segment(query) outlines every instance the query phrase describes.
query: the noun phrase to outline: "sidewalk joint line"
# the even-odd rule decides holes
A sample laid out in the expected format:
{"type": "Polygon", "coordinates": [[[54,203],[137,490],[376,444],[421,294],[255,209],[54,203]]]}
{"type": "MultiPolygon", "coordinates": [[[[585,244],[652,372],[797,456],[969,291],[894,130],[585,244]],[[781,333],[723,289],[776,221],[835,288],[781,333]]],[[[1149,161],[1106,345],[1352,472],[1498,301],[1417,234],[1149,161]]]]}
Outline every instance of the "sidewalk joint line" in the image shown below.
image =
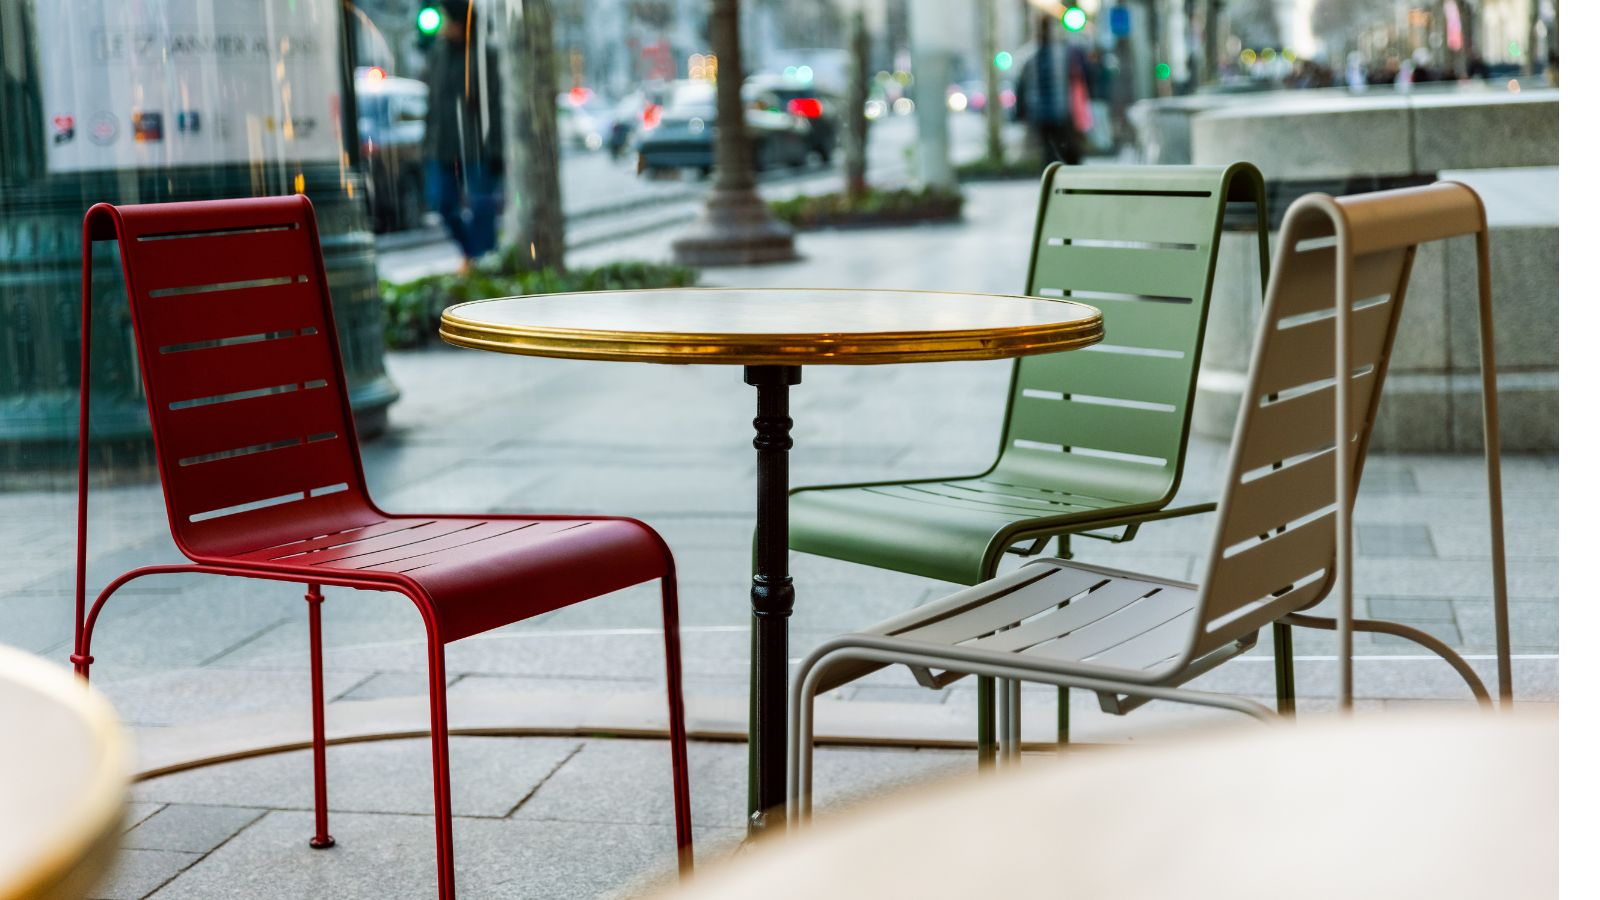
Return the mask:
{"type": "MultiPolygon", "coordinates": [[[[194,853],[195,858],[147,893],[141,896],[142,899],[152,897],[161,891],[190,869],[230,842],[241,833],[263,819],[271,811],[267,808],[249,807],[257,811],[257,815],[209,850],[202,853],[194,853]]],[[[178,805],[192,805],[190,804],[167,804],[167,807],[178,805]]],[[[167,852],[189,852],[187,851],[163,851],[167,852]]]]}
{"type": "Polygon", "coordinates": [[[545,784],[559,772],[573,758],[587,746],[587,742],[580,742],[545,775],[530,790],[508,813],[500,818],[509,820],[527,804],[545,784]]]}

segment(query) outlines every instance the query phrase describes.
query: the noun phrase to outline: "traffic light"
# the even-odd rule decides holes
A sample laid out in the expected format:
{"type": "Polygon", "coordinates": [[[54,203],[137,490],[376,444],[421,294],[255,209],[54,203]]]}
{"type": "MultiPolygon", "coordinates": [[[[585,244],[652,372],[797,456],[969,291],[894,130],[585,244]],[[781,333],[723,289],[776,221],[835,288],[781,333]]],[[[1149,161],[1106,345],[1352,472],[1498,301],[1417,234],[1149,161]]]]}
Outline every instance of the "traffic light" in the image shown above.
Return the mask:
{"type": "Polygon", "coordinates": [[[418,11],[415,22],[417,31],[416,45],[420,51],[429,52],[443,25],[443,13],[437,5],[423,5],[418,11]]]}
{"type": "Polygon", "coordinates": [[[1070,6],[1063,13],[1061,19],[1064,28],[1070,32],[1079,32],[1086,26],[1088,19],[1087,13],[1081,8],[1077,6],[1070,6]]]}
{"type": "Polygon", "coordinates": [[[429,5],[421,8],[418,13],[416,19],[417,28],[420,34],[426,36],[432,36],[439,31],[443,23],[443,16],[441,10],[436,6],[429,5]]]}
{"type": "Polygon", "coordinates": [[[998,51],[994,57],[993,62],[996,69],[1003,72],[1008,71],[1012,68],[1014,61],[1013,56],[1010,52],[1004,51],[998,51]]]}

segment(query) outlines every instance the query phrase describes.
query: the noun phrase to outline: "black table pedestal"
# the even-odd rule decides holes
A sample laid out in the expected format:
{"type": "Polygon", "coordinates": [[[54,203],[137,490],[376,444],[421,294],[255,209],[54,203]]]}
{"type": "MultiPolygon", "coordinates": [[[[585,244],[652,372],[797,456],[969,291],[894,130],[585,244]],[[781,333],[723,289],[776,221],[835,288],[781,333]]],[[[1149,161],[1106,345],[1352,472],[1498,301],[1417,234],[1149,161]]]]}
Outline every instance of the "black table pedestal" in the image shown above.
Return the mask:
{"type": "Polygon", "coordinates": [[[800,382],[801,372],[798,366],[746,366],[745,381],[757,389],[754,446],[757,452],[757,496],[752,589],[752,654],[749,747],[749,837],[785,829],[784,807],[786,793],[788,621],[794,606],[794,590],[788,567],[788,452],[792,446],[788,399],[789,387],[800,382]]]}

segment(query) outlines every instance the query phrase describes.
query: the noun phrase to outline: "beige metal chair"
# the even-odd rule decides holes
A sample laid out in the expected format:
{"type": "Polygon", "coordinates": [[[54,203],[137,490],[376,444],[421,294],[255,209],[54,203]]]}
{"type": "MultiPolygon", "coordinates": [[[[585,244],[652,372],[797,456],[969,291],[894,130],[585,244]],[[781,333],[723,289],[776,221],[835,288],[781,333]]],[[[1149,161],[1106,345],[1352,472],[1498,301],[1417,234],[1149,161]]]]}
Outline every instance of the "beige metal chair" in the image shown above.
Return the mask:
{"type": "Polygon", "coordinates": [[[1486,243],[1482,205],[1465,185],[1444,184],[1337,199],[1317,193],[1298,200],[1286,214],[1238,421],[1205,578],[1192,584],[1057,559],[1042,559],[859,632],[828,640],[801,663],[791,705],[790,810],[801,818],[809,813],[814,696],[892,664],[905,664],[923,686],[937,689],[969,674],[1092,690],[1108,713],[1123,714],[1155,698],[1226,708],[1267,719],[1272,713],[1253,701],[1183,688],[1196,676],[1253,647],[1263,625],[1282,623],[1338,630],[1340,705],[1351,705],[1351,631],[1379,631],[1407,638],[1431,649],[1455,668],[1482,704],[1492,702],[1482,681],[1459,655],[1430,634],[1395,623],[1352,618],[1350,516],[1417,244],[1459,235],[1477,234],[1495,602],[1502,700],[1511,699],[1486,243]],[[1338,586],[1336,618],[1304,615],[1338,586]]]}

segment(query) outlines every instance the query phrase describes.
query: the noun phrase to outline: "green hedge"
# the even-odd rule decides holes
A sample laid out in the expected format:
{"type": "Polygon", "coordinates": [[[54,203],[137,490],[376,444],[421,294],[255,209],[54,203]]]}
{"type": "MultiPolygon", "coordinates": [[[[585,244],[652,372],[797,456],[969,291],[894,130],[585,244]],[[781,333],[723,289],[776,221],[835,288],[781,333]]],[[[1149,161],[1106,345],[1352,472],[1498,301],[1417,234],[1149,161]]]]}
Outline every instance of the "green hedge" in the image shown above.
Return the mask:
{"type": "Polygon", "coordinates": [[[690,286],[696,283],[699,273],[695,269],[670,265],[631,261],[557,273],[550,271],[512,273],[483,269],[465,274],[441,274],[403,283],[381,282],[380,289],[385,315],[384,333],[386,345],[391,348],[416,347],[437,334],[441,314],[446,307],[469,300],[532,294],[690,286]]]}
{"type": "Polygon", "coordinates": [[[800,230],[830,227],[886,226],[955,219],[960,217],[964,199],[959,191],[926,187],[888,190],[870,189],[853,203],[846,194],[802,195],[769,203],[774,216],[800,230]]]}
{"type": "Polygon", "coordinates": [[[1039,180],[1044,167],[1043,163],[1037,159],[1012,159],[998,161],[986,157],[956,166],[956,173],[958,181],[1039,180]]]}

